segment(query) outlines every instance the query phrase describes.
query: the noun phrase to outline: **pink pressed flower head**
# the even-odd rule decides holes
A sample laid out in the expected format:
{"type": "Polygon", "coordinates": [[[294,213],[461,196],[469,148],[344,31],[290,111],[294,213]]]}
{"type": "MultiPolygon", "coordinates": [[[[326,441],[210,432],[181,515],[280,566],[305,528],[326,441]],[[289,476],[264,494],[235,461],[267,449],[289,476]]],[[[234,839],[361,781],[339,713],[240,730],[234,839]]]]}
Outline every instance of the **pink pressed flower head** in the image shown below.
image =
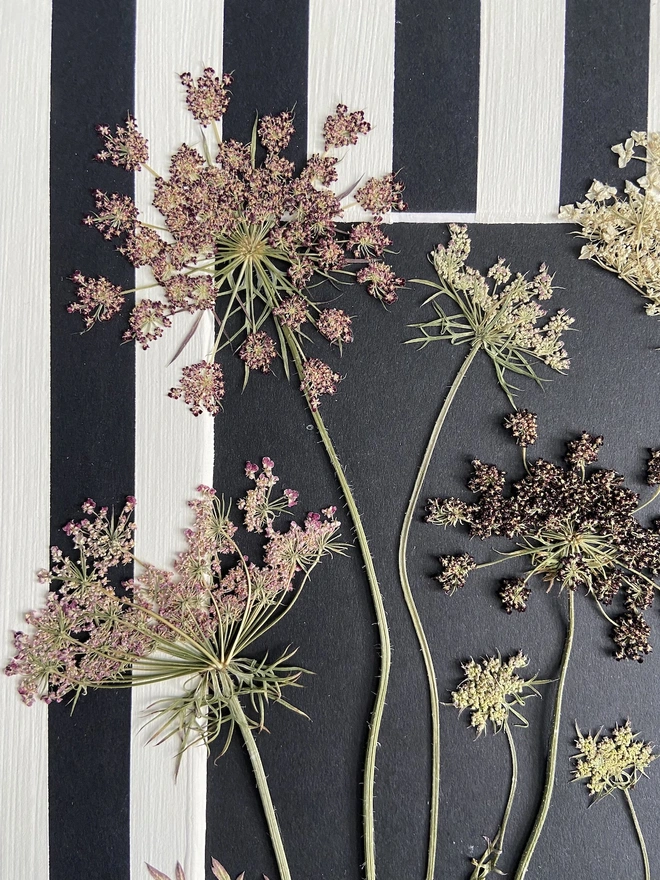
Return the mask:
{"type": "Polygon", "coordinates": [[[112,284],[105,277],[93,278],[88,278],[76,271],[71,278],[78,287],[78,301],[69,305],[67,310],[71,313],[80,312],[84,318],[86,327],[90,327],[97,321],[107,321],[120,311],[124,302],[124,293],[121,288],[112,284]]]}
{"type": "Polygon", "coordinates": [[[239,356],[245,363],[249,369],[266,373],[270,371],[270,365],[277,355],[276,347],[271,337],[263,331],[258,331],[247,336],[239,351],[239,356]]]}
{"type": "Polygon", "coordinates": [[[323,130],[326,150],[335,147],[340,147],[357,144],[358,135],[368,133],[371,129],[370,123],[365,120],[363,111],[349,112],[347,106],[343,104],[338,104],[334,115],[327,117],[323,130]]]}
{"type": "Polygon", "coordinates": [[[97,132],[105,141],[104,149],[96,155],[98,161],[110,161],[113,165],[124,168],[128,171],[140,170],[142,166],[148,162],[148,147],[147,140],[138,132],[135,120],[129,114],[124,126],[117,126],[115,134],[113,136],[108,126],[101,125],[97,126],[97,132]]]}
{"type": "Polygon", "coordinates": [[[397,301],[398,297],[396,290],[405,284],[405,279],[397,277],[389,265],[381,262],[371,262],[357,274],[357,282],[367,285],[367,293],[387,304],[391,304],[397,301]]]}
{"type": "Polygon", "coordinates": [[[327,364],[316,358],[307,359],[303,367],[303,380],[300,389],[307,395],[311,409],[316,411],[320,404],[320,396],[324,394],[334,395],[341,377],[330,368],[327,364]]]}
{"type": "Polygon", "coordinates": [[[404,189],[403,183],[397,180],[394,174],[388,174],[380,178],[372,178],[361,188],[357,192],[355,198],[359,205],[379,218],[384,214],[392,210],[404,211],[407,206],[400,196],[404,189]]]}
{"type": "Polygon", "coordinates": [[[179,385],[170,389],[167,395],[174,399],[182,398],[189,407],[194,416],[198,416],[205,410],[213,416],[221,410],[221,402],[225,392],[224,379],[221,365],[214,362],[203,361],[196,364],[184,367],[179,385]]]}
{"type": "Polygon", "coordinates": [[[186,88],[186,101],[194,118],[204,126],[221,119],[227,109],[230,99],[227,89],[234,79],[230,75],[224,74],[221,78],[217,76],[213,68],[207,67],[196,82],[189,72],[182,74],[180,78],[182,83],[186,88]]]}

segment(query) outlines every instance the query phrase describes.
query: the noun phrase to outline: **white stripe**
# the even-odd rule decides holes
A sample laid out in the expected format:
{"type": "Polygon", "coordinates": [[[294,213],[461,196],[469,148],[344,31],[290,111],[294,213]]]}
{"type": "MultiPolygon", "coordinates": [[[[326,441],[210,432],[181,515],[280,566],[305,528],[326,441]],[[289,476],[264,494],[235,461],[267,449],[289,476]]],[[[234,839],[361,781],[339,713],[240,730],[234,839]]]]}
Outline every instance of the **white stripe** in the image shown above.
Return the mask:
{"type": "MultiPolygon", "coordinates": [[[[195,496],[196,485],[213,481],[213,418],[205,413],[195,419],[182,402],[167,398],[167,390],[178,383],[181,367],[202,360],[212,345],[212,321],[205,319],[181,357],[168,368],[167,364],[189,328],[192,315],[175,317],[172,328],[147,351],[137,350],[136,377],[136,437],[137,557],[160,566],[172,566],[175,552],[185,548],[182,530],[192,522],[186,501],[195,496]]],[[[140,128],[149,140],[151,166],[165,175],[172,154],[182,142],[200,144],[200,129],[186,109],[185,92],[177,76],[186,70],[198,76],[207,64],[222,72],[223,4],[217,0],[137,0],[136,81],[136,117],[140,128]]],[[[147,745],[148,731],[137,732],[144,722],[146,708],[155,700],[175,693],[173,684],[141,688],[133,691],[133,743],[131,759],[131,875],[134,880],[144,880],[146,861],[172,876],[177,859],[182,863],[188,880],[203,880],[205,875],[206,779],[207,756],[204,747],[190,748],[184,757],[176,783],[174,777],[175,738],[159,746],[147,745]]],[[[136,174],[136,201],[147,220],[162,224],[162,218],[150,207],[154,179],[145,171],[136,174]]],[[[149,270],[137,272],[137,285],[154,281],[149,270]]]]}
{"type": "MultiPolygon", "coordinates": [[[[509,216],[505,220],[495,217],[485,218],[475,213],[407,212],[392,212],[384,218],[384,222],[391,223],[426,224],[451,223],[467,224],[472,223],[530,223],[529,217],[522,217],[518,219],[514,216],[509,216]]],[[[560,223],[557,215],[548,214],[532,222],[545,223],[560,223]]]]}
{"type": "MultiPolygon", "coordinates": [[[[1,173],[0,178],[0,340],[1,374],[0,478],[4,511],[0,557],[0,621],[3,658],[12,655],[10,631],[25,628],[23,613],[42,604],[46,590],[36,582],[35,570],[47,566],[50,525],[50,372],[49,161],[51,0],[36,0],[27,7],[22,0],[6,0],[0,6],[0,30],[5,48],[0,57],[0,77],[4,85],[3,124],[0,134],[1,173]]],[[[27,708],[21,702],[16,691],[17,679],[3,676],[0,691],[0,817],[0,876],[17,880],[48,877],[48,763],[47,708],[42,704],[27,708]]]]}
{"type": "Polygon", "coordinates": [[[477,201],[478,222],[545,222],[554,219],[559,207],[562,138],[565,0],[544,0],[540,2],[521,2],[517,0],[481,0],[481,29],[477,201]]]}
{"type": "MultiPolygon", "coordinates": [[[[373,130],[366,136],[360,136],[358,144],[344,149],[338,168],[339,181],[334,185],[335,192],[342,193],[360,180],[392,172],[395,0],[342,0],[338,3],[321,0],[310,0],[309,10],[308,109],[307,154],[323,152],[323,124],[339,103],[347,105],[350,110],[362,109],[373,130]]],[[[368,217],[358,206],[346,211],[345,219],[353,221],[368,217]]]]}
{"type": "Polygon", "coordinates": [[[660,0],[651,0],[650,5],[649,57],[648,98],[648,108],[647,131],[660,131],[660,0]]]}
{"type": "Polygon", "coordinates": [[[416,212],[392,212],[385,218],[385,222],[396,223],[423,224],[456,223],[472,223],[476,222],[476,214],[472,213],[456,213],[416,212]]]}

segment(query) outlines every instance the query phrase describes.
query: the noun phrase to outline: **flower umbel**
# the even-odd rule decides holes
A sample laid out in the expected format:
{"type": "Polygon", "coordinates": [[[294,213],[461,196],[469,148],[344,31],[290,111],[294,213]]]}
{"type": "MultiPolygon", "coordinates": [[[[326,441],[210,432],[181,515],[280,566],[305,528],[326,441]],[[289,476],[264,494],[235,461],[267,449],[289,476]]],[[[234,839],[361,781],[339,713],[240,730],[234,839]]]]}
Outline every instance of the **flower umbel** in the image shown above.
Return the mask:
{"type": "MultiPolygon", "coordinates": [[[[651,649],[648,642],[649,628],[643,616],[652,603],[657,586],[654,579],[660,572],[660,533],[655,529],[644,527],[635,516],[639,507],[639,496],[623,485],[624,477],[611,470],[587,470],[596,461],[603,439],[584,432],[580,437],[567,443],[566,468],[541,459],[528,465],[525,476],[506,487],[505,475],[494,466],[473,461],[474,474],[467,485],[478,498],[470,504],[456,498],[429,500],[427,522],[443,525],[468,525],[471,535],[484,539],[499,536],[515,541],[517,549],[501,555],[501,559],[473,567],[478,568],[514,558],[527,559],[529,568],[523,577],[505,580],[499,592],[506,612],[525,610],[533,577],[540,577],[551,587],[556,584],[573,592],[582,590],[594,600],[612,625],[616,659],[642,659],[651,649]],[[618,592],[623,593],[626,612],[616,620],[608,617],[602,606],[609,605],[618,592]]],[[[456,557],[443,557],[443,571],[437,578],[443,582],[448,578],[446,560],[456,557]]]]}
{"type": "Polygon", "coordinates": [[[653,751],[653,745],[637,738],[639,734],[633,733],[629,719],[624,725],[617,725],[609,736],[602,736],[601,733],[583,735],[577,727],[577,739],[575,743],[579,753],[572,758],[575,762],[574,778],[584,780],[591,796],[598,800],[618,790],[626,791],[636,785],[657,755],[653,751]]]}
{"type": "Polygon", "coordinates": [[[431,304],[437,315],[435,319],[412,326],[422,331],[422,336],[407,341],[421,343],[422,347],[439,340],[447,340],[454,344],[482,348],[492,361],[498,381],[512,404],[515,387],[510,384],[507,372],[529,377],[541,385],[542,381],[531,363],[538,361],[561,374],[569,368],[570,362],[564,348],[562,335],[574,322],[565,310],[561,309],[545,321],[547,314],[540,303],[552,297],[552,277],[543,263],[532,281],[519,273],[514,275],[501,258],[485,275],[465,264],[472,246],[465,226],[451,224],[449,243],[445,246],[440,244],[430,257],[439,278],[439,284],[416,279],[436,291],[425,301],[431,304]],[[459,311],[449,315],[439,301],[444,295],[459,311]]]}
{"type": "MultiPolygon", "coordinates": [[[[400,196],[404,185],[392,175],[366,181],[355,197],[374,218],[349,233],[337,228],[343,214],[342,200],[329,187],[337,179],[335,150],[354,144],[371,129],[362,112],[340,105],[324,126],[326,152],[312,156],[299,174],[283,154],[295,129],[293,115],[288,112],[257,119],[250,144],[221,140],[217,123],[229,109],[231,76],[206,68],[196,81],[189,72],[181,75],[189,110],[202,127],[211,127],[215,148],[204,138],[202,152],[183,144],[171,159],[168,177],[155,173],[153,205],[163,217],[162,228],[141,223],[135,203],[126,195],[95,192],[96,212],[85,219],[108,239],[120,237],[119,249],[134,266],[150,267],[158,294],[135,305],[124,339],[134,339],[146,349],[184,312],[198,315],[191,331],[179,348],[178,357],[208,311],[216,322],[216,337],[204,371],[198,363],[170,396],[183,398],[196,416],[204,409],[214,415],[220,410],[217,386],[210,395],[193,391],[193,378],[210,379],[219,351],[229,347],[245,364],[245,382],[253,371],[270,373],[276,359],[281,357],[286,375],[290,376],[290,360],[306,362],[304,325],[307,321],[327,340],[338,347],[353,340],[351,320],[341,309],[327,309],[309,290],[325,279],[336,284],[356,277],[372,295],[390,304],[397,299],[396,289],[404,283],[381,258],[389,240],[378,227],[385,212],[405,208],[400,196]]],[[[114,317],[128,293],[104,278],[87,278],[77,271],[78,298],[69,311],[81,311],[87,327],[114,317]]],[[[97,157],[133,171],[147,166],[147,144],[131,117],[113,136],[107,127],[98,128],[106,147],[97,157]]]]}
{"type": "Polygon", "coordinates": [[[647,315],[660,316],[660,132],[633,131],[625,142],[611,147],[618,156],[618,167],[625,168],[632,159],[644,162],[644,174],[636,182],[626,181],[623,194],[619,195],[615,188],[594,180],[584,201],[562,207],[559,216],[561,220],[577,224],[582,228],[576,234],[588,241],[582,248],[579,258],[592,260],[603,268],[614,273],[645,297],[647,315]]]}
{"type": "Polygon", "coordinates": [[[323,514],[309,513],[302,525],[292,521],[284,532],[273,526],[276,517],[297,502],[297,492],[286,489],[280,498],[271,497],[278,479],[273,473],[273,461],[265,456],[262,473],[255,478],[257,468],[249,463],[246,472],[256,484],[236,506],[244,512],[246,529],[263,534],[263,564],[248,560],[238,547],[228,505],[210,488],[200,485],[198,498],[190,502],[195,524],[185,532],[188,549],[178,555],[171,571],[146,565],[142,574],[124,584],[124,594],[118,594],[110,579],[110,570],[132,561],[135,499],[129,499],[117,520],[90,500],[83,504],[84,520],[67,524],[64,530],[74,543],[75,555],[69,556],[54,546],[50,571],[40,573],[40,579],[53,585],[44,608],[25,617],[32,631],[15,633],[16,654],[5,673],[20,676],[19,692],[26,703],[60,701],[70,692],[76,699],[89,688],[132,686],[177,678],[184,682],[183,696],[162,700],[152,708],[159,725],[154,737],[177,733],[181,738],[181,750],[200,740],[209,745],[228,724],[227,747],[243,697],[247,697],[256,716],[247,720],[250,727],[262,729],[266,704],[270,701],[288,703],[282,699],[282,688],[296,685],[303,670],[289,665],[290,651],[275,661],[244,656],[251,643],[282,618],[317,564],[327,555],[344,552],[336,537],[339,526],[331,506],[323,514]]]}
{"type": "Polygon", "coordinates": [[[574,778],[584,780],[590,793],[596,801],[608,795],[613,795],[617,790],[622,792],[634,824],[643,860],[645,880],[652,880],[647,849],[631,796],[631,791],[643,776],[651,763],[657,756],[653,751],[653,745],[638,738],[639,734],[634,734],[628,719],[624,725],[617,725],[608,736],[601,736],[601,731],[593,735],[583,735],[576,724],[577,738],[575,744],[579,753],[571,757],[575,761],[574,778]]]}
{"type": "Polygon", "coordinates": [[[495,733],[502,729],[507,722],[509,713],[513,713],[523,725],[527,727],[527,722],[514,706],[524,706],[525,700],[529,694],[524,694],[526,689],[537,695],[536,685],[547,683],[536,678],[524,679],[518,675],[518,670],[526,668],[530,662],[525,655],[519,653],[504,661],[499,656],[485,658],[481,661],[470,660],[462,666],[466,677],[456,691],[452,692],[452,704],[461,711],[470,711],[470,726],[476,730],[478,736],[487,731],[487,723],[491,724],[495,733]]]}

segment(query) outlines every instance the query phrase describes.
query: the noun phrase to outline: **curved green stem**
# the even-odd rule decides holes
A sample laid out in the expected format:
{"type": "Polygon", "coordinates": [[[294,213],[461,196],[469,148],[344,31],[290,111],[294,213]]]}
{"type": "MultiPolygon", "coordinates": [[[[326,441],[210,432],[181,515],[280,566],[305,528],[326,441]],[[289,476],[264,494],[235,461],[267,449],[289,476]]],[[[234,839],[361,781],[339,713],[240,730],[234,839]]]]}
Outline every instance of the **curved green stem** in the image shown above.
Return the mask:
{"type": "Polygon", "coordinates": [[[645,843],[641,828],[628,789],[624,789],[624,793],[636,831],[642,854],[644,865],[644,874],[645,880],[650,880],[651,876],[650,871],[650,867],[647,849],[645,843]]]}
{"type": "Polygon", "coordinates": [[[533,854],[541,834],[549,809],[554,787],[555,780],[563,695],[574,635],[575,616],[574,611],[574,592],[568,589],[568,621],[567,630],[561,663],[557,692],[554,710],[549,752],[546,770],[546,776],[541,805],[532,830],[516,872],[514,880],[523,880],[530,865],[533,854]]]}
{"type": "Polygon", "coordinates": [[[400,582],[406,604],[412,621],[423,658],[427,676],[431,709],[432,771],[429,816],[429,837],[426,880],[433,880],[435,868],[437,845],[439,801],[440,759],[439,698],[433,661],[420,616],[416,606],[408,578],[406,558],[410,528],[419,500],[430,462],[447,415],[458,389],[481,345],[479,341],[473,345],[464,361],[451,386],[436,420],[425,451],[405,514],[400,536],[398,559],[400,582]]]}
{"type": "MultiPolygon", "coordinates": [[[[509,795],[498,835],[498,849],[497,856],[500,855],[503,849],[505,833],[512,808],[516,790],[518,777],[518,767],[517,756],[512,734],[508,721],[506,721],[504,727],[509,746],[512,765],[512,777],[509,795]]],[[[496,857],[493,867],[495,867],[497,861],[496,857]]]]}
{"type": "MultiPolygon", "coordinates": [[[[391,644],[384,605],[373,561],[359,511],[349,484],[320,413],[310,405],[310,412],[339,483],[350,514],[365,568],[375,612],[380,644],[380,665],[377,689],[369,724],[363,780],[363,823],[365,866],[366,880],[376,880],[374,816],[374,786],[378,740],[385,704],[391,665],[391,644]]],[[[301,382],[304,378],[301,355],[289,330],[284,330],[287,343],[301,382]]]]}
{"type": "Polygon", "coordinates": [[[228,702],[232,716],[239,728],[244,740],[256,780],[276,859],[281,880],[291,880],[291,877],[276,815],[269,789],[267,779],[255,740],[242,707],[238,698],[234,695],[228,702]]]}
{"type": "Polygon", "coordinates": [[[511,781],[508,799],[500,826],[497,834],[492,842],[487,840],[487,847],[486,851],[479,860],[473,859],[474,869],[469,880],[486,880],[497,868],[497,863],[503,851],[504,841],[507,826],[516,792],[518,777],[518,767],[517,756],[511,730],[507,720],[504,725],[510,752],[512,766],[511,781]]]}

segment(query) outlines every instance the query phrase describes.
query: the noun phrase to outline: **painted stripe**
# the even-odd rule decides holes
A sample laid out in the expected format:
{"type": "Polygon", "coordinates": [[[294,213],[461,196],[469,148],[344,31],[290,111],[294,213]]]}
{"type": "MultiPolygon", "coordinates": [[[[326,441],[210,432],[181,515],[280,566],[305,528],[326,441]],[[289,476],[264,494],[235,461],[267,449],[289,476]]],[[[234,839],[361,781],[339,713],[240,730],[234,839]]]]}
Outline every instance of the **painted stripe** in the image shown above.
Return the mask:
{"type": "Polygon", "coordinates": [[[390,223],[423,224],[454,223],[472,223],[476,222],[476,214],[472,213],[418,213],[405,211],[401,213],[397,212],[392,212],[388,218],[390,223]]]}
{"type": "MultiPolygon", "coordinates": [[[[341,102],[352,110],[361,109],[372,126],[371,132],[354,146],[345,149],[338,167],[338,180],[332,187],[339,193],[348,190],[361,180],[384,175],[392,170],[395,0],[344,0],[338,5],[323,0],[310,0],[309,15],[309,53],[307,153],[323,153],[324,143],[322,131],[325,120],[341,102]]],[[[346,211],[345,220],[361,220],[370,216],[355,205],[346,211]]]]}
{"type": "MultiPolygon", "coordinates": [[[[308,0],[288,0],[284,3],[274,3],[269,0],[225,0],[224,37],[224,67],[234,73],[233,100],[223,121],[223,137],[249,140],[255,112],[275,114],[295,106],[296,134],[285,154],[300,166],[307,157],[308,0]]],[[[234,877],[244,870],[259,876],[263,873],[272,878],[278,876],[261,805],[249,759],[237,733],[227,754],[221,756],[225,730],[213,745],[208,766],[207,806],[207,865],[212,855],[220,860],[234,877]]],[[[224,412],[216,417],[215,436],[214,486],[228,498],[238,498],[245,491],[244,460],[267,454],[277,456],[283,437],[289,438],[291,427],[288,423],[283,432],[268,412],[272,399],[292,394],[295,401],[300,395],[282,384],[286,379],[260,375],[253,376],[242,396],[243,364],[226,350],[221,355],[227,386],[224,412]],[[261,439],[264,432],[270,439],[266,446],[261,439]]],[[[260,734],[258,742],[281,827],[283,839],[295,874],[294,849],[299,818],[290,807],[290,755],[281,760],[267,749],[288,748],[286,733],[282,739],[260,734]]],[[[287,412],[296,404],[282,401],[287,412]]]]}
{"type": "Polygon", "coordinates": [[[413,212],[473,213],[476,206],[477,142],[479,107],[479,70],[480,8],[477,1],[445,0],[441,3],[421,3],[417,0],[396,0],[396,76],[394,84],[394,167],[401,170],[401,176],[406,184],[406,200],[413,212]]]}
{"type": "MultiPolygon", "coordinates": [[[[200,483],[211,484],[213,477],[213,419],[209,414],[194,418],[182,402],[167,398],[167,390],[178,383],[181,367],[201,360],[211,349],[213,328],[208,314],[182,355],[172,364],[167,366],[194,319],[188,314],[175,317],[172,329],[146,352],[139,349],[136,358],[136,424],[135,455],[137,511],[136,556],[160,566],[171,567],[176,553],[185,548],[182,530],[192,522],[187,504],[200,483]]],[[[176,684],[140,688],[133,692],[131,768],[131,876],[136,880],[144,880],[146,861],[173,876],[175,864],[180,861],[189,880],[204,880],[206,808],[206,749],[193,747],[184,756],[177,780],[174,775],[177,746],[176,737],[158,746],[148,745],[149,727],[142,730],[150,703],[176,693],[176,684]]],[[[178,75],[186,70],[198,77],[206,65],[222,72],[223,4],[213,0],[182,3],[177,0],[137,0],[136,75],[135,117],[149,141],[151,166],[166,175],[171,155],[182,142],[200,146],[201,130],[188,112],[178,75]]],[[[162,219],[151,205],[154,178],[144,171],[136,174],[136,203],[147,221],[162,224],[162,219]]],[[[150,269],[137,271],[137,285],[154,283],[150,269]]],[[[152,297],[157,289],[143,293],[152,297]]]]}
{"type": "MultiPolygon", "coordinates": [[[[93,16],[85,0],[53,4],[50,183],[51,187],[51,542],[62,542],[61,525],[80,514],[80,503],[88,496],[103,504],[121,506],[127,494],[134,494],[134,351],[131,345],[121,345],[122,320],[102,324],[81,335],[82,320],[65,309],[76,293],[68,278],[76,268],[87,275],[104,275],[125,288],[133,288],[133,269],[97,232],[81,224],[82,216],[95,208],[89,189],[133,194],[133,176],[113,166],[92,161],[101,144],[93,126],[99,122],[113,126],[125,119],[133,99],[134,53],[134,3],[130,0],[95,5],[93,16]]],[[[72,876],[127,880],[129,860],[129,783],[130,691],[94,691],[79,700],[74,713],[66,702],[49,708],[50,838],[50,880],[69,880],[72,876]]]]}
{"type": "Polygon", "coordinates": [[[566,0],[565,82],[561,196],[561,204],[571,203],[582,199],[593,178],[620,187],[631,174],[632,165],[619,170],[615,156],[610,150],[611,146],[624,140],[631,130],[645,129],[649,112],[649,0],[643,0],[625,5],[614,2],[602,3],[585,3],[580,0],[566,0]]]}
{"type": "MultiPolygon", "coordinates": [[[[12,654],[10,631],[24,629],[23,613],[43,602],[44,588],[37,583],[34,570],[47,564],[50,526],[49,487],[50,350],[49,327],[49,250],[48,217],[49,193],[48,152],[50,103],[50,57],[51,5],[49,0],[37,0],[26,17],[24,3],[13,0],[0,6],[0,28],[6,48],[0,57],[0,75],[6,87],[0,145],[4,171],[0,179],[0,220],[4,238],[0,270],[0,354],[1,358],[0,389],[3,417],[0,432],[0,482],[4,492],[5,517],[0,554],[0,615],[4,658],[12,654]],[[21,292],[30,291],[29,319],[21,292]]],[[[17,697],[17,679],[3,677],[0,700],[3,731],[0,741],[0,815],[5,817],[0,830],[0,876],[22,880],[48,876],[48,744],[47,709],[41,704],[28,710],[17,697]]]]}
{"type": "Polygon", "coordinates": [[[649,28],[649,62],[648,85],[648,102],[647,131],[660,131],[660,0],[651,0],[650,5],[649,28]]]}
{"type": "Polygon", "coordinates": [[[561,0],[548,0],[542,3],[521,3],[516,0],[481,0],[481,30],[477,196],[477,217],[480,222],[546,222],[554,219],[558,211],[560,186],[565,2],[561,0]]]}
{"type": "Polygon", "coordinates": [[[285,3],[274,4],[269,0],[225,0],[224,51],[225,69],[234,74],[233,101],[223,121],[225,136],[245,142],[249,141],[256,113],[260,115],[276,114],[286,110],[294,110],[296,131],[286,152],[288,158],[300,165],[307,156],[307,82],[308,0],[289,0],[285,3]]]}

